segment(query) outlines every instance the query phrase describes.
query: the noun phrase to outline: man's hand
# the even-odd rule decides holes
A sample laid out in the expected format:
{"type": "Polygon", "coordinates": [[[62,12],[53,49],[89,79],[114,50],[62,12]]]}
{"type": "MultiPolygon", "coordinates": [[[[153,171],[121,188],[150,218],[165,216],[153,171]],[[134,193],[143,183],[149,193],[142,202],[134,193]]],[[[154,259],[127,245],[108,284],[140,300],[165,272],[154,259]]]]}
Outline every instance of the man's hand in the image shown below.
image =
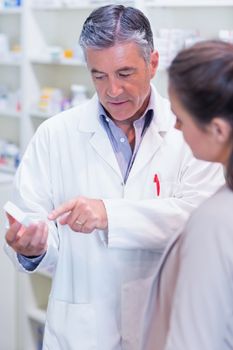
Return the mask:
{"type": "Polygon", "coordinates": [[[7,214],[8,220],[9,220],[10,228],[8,229],[5,237],[8,244],[10,246],[14,249],[16,253],[29,257],[39,256],[45,253],[47,249],[48,227],[46,223],[42,222],[36,224],[32,224],[27,228],[22,225],[16,221],[11,216],[7,214]]]}
{"type": "Polygon", "coordinates": [[[68,225],[73,231],[87,233],[91,233],[94,229],[98,229],[105,230],[108,226],[106,209],[102,200],[92,199],[84,197],[79,197],[64,203],[50,213],[48,217],[50,220],[54,220],[60,217],[59,222],[62,225],[68,225]]]}

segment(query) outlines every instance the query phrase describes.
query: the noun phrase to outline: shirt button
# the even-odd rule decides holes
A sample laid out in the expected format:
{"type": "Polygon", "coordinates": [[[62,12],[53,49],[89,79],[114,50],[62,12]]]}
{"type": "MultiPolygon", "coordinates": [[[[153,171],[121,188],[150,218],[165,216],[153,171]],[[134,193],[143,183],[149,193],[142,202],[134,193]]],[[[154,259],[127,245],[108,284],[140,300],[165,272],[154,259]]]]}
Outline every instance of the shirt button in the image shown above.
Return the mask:
{"type": "Polygon", "coordinates": [[[120,138],[120,142],[123,143],[125,142],[125,138],[121,137],[123,138],[120,138]]]}

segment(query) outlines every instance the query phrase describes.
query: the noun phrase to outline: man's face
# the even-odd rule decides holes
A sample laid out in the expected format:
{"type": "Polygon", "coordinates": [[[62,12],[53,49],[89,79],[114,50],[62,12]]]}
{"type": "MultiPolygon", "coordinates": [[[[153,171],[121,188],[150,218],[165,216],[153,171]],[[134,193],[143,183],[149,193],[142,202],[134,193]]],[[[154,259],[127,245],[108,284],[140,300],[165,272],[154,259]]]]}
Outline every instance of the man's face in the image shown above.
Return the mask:
{"type": "Polygon", "coordinates": [[[158,56],[157,52],[152,52],[149,64],[145,61],[138,47],[135,43],[125,43],[123,44],[118,44],[110,48],[102,49],[98,50],[89,48],[86,51],[87,66],[91,73],[92,77],[99,99],[101,103],[113,119],[120,122],[130,119],[136,119],[140,117],[146,109],[150,95],[150,81],[155,75],[158,63],[158,56]]]}

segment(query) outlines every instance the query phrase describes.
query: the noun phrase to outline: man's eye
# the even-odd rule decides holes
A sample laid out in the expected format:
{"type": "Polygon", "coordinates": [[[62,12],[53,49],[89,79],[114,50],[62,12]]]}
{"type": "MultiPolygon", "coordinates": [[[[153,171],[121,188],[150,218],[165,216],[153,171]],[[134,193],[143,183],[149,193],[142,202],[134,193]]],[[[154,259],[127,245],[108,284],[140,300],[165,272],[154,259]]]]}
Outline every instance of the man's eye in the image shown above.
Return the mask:
{"type": "Polygon", "coordinates": [[[104,78],[104,75],[96,74],[93,75],[94,79],[100,80],[104,78]]]}
{"type": "Polygon", "coordinates": [[[125,78],[129,77],[132,73],[128,73],[130,72],[126,73],[119,73],[119,76],[125,78]]]}

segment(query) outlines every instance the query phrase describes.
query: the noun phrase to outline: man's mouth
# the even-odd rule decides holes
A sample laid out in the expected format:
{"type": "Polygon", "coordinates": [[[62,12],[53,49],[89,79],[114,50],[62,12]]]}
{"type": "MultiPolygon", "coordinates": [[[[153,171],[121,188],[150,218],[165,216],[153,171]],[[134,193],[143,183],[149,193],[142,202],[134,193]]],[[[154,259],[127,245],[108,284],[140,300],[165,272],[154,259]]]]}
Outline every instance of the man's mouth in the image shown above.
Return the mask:
{"type": "Polygon", "coordinates": [[[115,106],[119,106],[124,104],[129,101],[126,100],[124,101],[108,101],[108,104],[115,105],[115,106]]]}

